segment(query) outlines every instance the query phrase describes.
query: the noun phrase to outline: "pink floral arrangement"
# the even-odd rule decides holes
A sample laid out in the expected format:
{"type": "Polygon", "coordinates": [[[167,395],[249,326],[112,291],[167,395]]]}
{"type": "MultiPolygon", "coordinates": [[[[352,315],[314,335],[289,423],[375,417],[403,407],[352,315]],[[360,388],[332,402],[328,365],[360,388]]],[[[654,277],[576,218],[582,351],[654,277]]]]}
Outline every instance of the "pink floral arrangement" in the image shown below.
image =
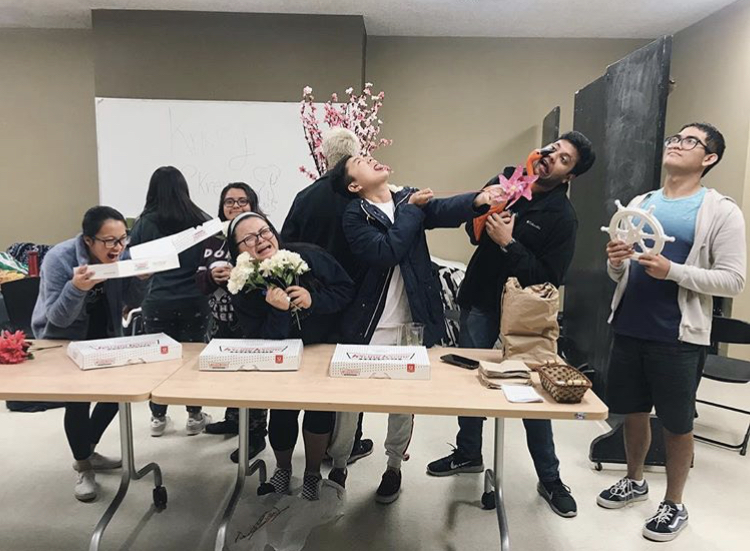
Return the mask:
{"type": "MultiPolygon", "coordinates": [[[[372,94],[372,83],[366,83],[360,95],[356,94],[351,86],[345,90],[349,100],[340,103],[336,93],[332,93],[329,100],[323,105],[324,113],[322,123],[329,128],[341,127],[351,130],[359,139],[362,155],[369,155],[380,147],[391,145],[393,140],[378,137],[382,120],[377,116],[386,94],[382,91],[376,95],[372,94]]],[[[300,112],[304,135],[314,161],[317,174],[305,167],[299,167],[300,172],[315,180],[328,170],[327,163],[322,151],[322,138],[323,130],[318,117],[311,86],[304,86],[300,112]]]]}
{"type": "Polygon", "coordinates": [[[525,175],[523,165],[518,165],[509,179],[505,178],[503,174],[499,174],[499,185],[493,187],[492,203],[496,206],[491,207],[485,215],[474,218],[473,223],[474,234],[477,241],[479,240],[486,224],[486,221],[492,214],[499,213],[508,208],[522,198],[529,200],[532,198],[532,184],[538,179],[537,175],[525,175]]]}
{"type": "Polygon", "coordinates": [[[508,208],[521,198],[531,200],[532,196],[531,185],[538,179],[537,175],[528,175],[524,174],[524,167],[520,164],[508,180],[500,173],[499,180],[500,187],[503,191],[503,195],[502,199],[508,203],[504,208],[508,208]]]}
{"type": "Polygon", "coordinates": [[[33,355],[28,351],[31,345],[27,340],[23,331],[17,331],[13,334],[8,331],[2,331],[0,334],[0,364],[18,364],[28,359],[32,359],[33,355]]]}

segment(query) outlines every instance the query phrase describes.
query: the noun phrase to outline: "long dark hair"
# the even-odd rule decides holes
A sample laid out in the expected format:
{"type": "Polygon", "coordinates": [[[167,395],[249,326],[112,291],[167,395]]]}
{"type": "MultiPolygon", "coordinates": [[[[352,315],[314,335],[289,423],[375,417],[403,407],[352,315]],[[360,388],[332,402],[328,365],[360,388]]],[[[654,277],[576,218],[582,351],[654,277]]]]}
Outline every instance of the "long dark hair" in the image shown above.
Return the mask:
{"type": "Polygon", "coordinates": [[[223,204],[227,194],[232,189],[238,189],[244,192],[249,202],[250,211],[255,213],[264,214],[259,206],[259,199],[257,193],[247,184],[243,182],[234,182],[228,184],[222,189],[220,197],[218,216],[222,221],[226,221],[227,219],[224,213],[224,208],[223,204]]]}
{"type": "Polygon", "coordinates": [[[194,203],[190,198],[188,185],[184,176],[178,169],[172,166],[164,166],[157,169],[151,176],[145,205],[141,216],[152,213],[155,217],[157,226],[163,234],[172,234],[201,224],[210,218],[207,214],[194,203]]]}

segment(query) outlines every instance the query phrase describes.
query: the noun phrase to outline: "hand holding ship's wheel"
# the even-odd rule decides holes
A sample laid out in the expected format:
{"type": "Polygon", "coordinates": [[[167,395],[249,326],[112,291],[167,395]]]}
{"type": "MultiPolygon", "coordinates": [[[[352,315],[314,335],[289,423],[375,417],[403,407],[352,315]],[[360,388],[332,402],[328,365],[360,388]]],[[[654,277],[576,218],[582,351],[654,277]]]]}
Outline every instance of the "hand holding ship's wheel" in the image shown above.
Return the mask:
{"type": "Polygon", "coordinates": [[[657,255],[661,253],[666,242],[674,242],[676,238],[666,235],[660,222],[653,214],[654,207],[652,206],[647,210],[636,207],[623,207],[618,199],[615,203],[618,209],[613,216],[608,227],[604,226],[600,229],[609,235],[612,241],[622,241],[634,248],[633,258],[638,258],[641,254],[657,255]]]}

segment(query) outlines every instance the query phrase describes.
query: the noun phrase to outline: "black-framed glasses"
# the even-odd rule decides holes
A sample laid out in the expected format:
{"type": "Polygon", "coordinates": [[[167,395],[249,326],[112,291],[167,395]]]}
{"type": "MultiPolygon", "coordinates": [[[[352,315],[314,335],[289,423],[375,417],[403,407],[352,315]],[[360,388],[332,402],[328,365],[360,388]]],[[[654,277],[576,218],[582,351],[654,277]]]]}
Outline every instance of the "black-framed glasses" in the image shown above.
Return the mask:
{"type": "Polygon", "coordinates": [[[699,139],[693,136],[687,136],[683,137],[679,135],[674,135],[665,139],[664,143],[665,147],[677,145],[682,149],[687,151],[695,149],[700,144],[706,152],[710,152],[710,151],[707,145],[699,139]]]}
{"type": "Polygon", "coordinates": [[[249,205],[249,200],[246,198],[232,199],[234,198],[226,198],[223,202],[223,206],[230,208],[236,205],[240,207],[244,207],[249,205]]]}
{"type": "Polygon", "coordinates": [[[269,241],[274,234],[272,230],[268,227],[263,227],[259,232],[255,233],[251,233],[242,239],[238,244],[245,244],[246,247],[251,248],[255,247],[258,242],[261,239],[269,241]]]}
{"type": "Polygon", "coordinates": [[[124,248],[128,246],[130,242],[130,236],[124,236],[118,239],[116,238],[112,238],[102,239],[98,237],[94,236],[93,239],[102,243],[103,243],[106,249],[113,249],[118,246],[120,246],[124,248]]]}

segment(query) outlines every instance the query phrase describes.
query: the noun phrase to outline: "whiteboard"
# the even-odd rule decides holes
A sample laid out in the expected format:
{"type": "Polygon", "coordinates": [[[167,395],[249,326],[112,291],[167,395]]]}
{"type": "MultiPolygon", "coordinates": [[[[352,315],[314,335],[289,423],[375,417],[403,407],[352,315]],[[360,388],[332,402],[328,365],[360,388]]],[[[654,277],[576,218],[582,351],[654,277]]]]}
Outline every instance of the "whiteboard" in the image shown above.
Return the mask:
{"type": "Polygon", "coordinates": [[[297,192],[311,183],[310,179],[299,171],[300,165],[314,170],[314,164],[305,140],[300,119],[300,104],[296,102],[256,102],[157,100],[111,98],[96,98],[96,117],[100,204],[115,207],[127,217],[135,217],[143,210],[150,177],[156,168],[166,165],[176,166],[185,175],[193,201],[211,216],[217,216],[221,189],[229,182],[244,181],[259,194],[260,205],[279,230],[297,192]]]}

